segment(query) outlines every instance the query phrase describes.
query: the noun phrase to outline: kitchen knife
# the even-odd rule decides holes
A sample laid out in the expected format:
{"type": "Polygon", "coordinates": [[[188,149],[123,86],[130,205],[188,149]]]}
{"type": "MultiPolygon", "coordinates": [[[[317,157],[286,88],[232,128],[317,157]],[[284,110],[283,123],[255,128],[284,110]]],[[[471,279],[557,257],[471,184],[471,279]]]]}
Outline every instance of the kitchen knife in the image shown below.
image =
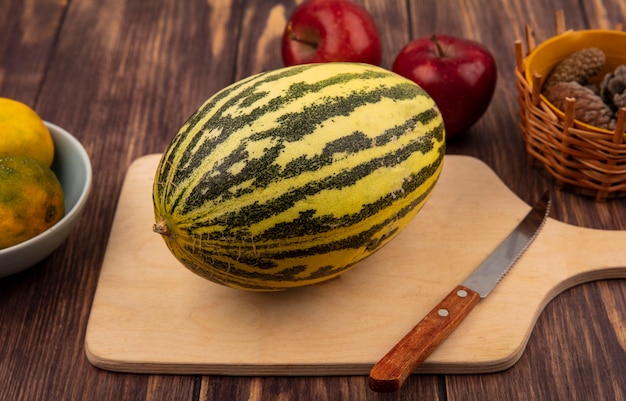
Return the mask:
{"type": "Polygon", "coordinates": [[[549,192],[546,192],[536,203],[531,210],[511,233],[503,241],[466,279],[462,284],[458,285],[441,301],[372,368],[369,375],[369,385],[372,390],[378,392],[390,392],[398,390],[407,378],[461,322],[481,299],[489,295],[502,278],[530,245],[540,230],[549,214],[550,204],[549,192]]]}

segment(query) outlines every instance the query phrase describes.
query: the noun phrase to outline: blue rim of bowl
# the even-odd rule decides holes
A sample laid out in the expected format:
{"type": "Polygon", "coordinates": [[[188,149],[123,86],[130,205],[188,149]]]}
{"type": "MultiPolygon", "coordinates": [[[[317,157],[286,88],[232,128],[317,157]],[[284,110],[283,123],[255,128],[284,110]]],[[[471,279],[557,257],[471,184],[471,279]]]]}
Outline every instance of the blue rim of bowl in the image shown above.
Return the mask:
{"type": "Polygon", "coordinates": [[[83,188],[73,207],[54,225],[36,236],[27,240],[4,249],[0,249],[0,254],[12,252],[28,246],[40,237],[53,230],[62,223],[75,217],[76,214],[81,212],[81,208],[77,207],[85,202],[90,192],[92,184],[92,168],[89,156],[82,144],[72,135],[67,131],[59,126],[44,120],[45,125],[49,128],[52,128],[63,135],[67,140],[73,143],[80,154],[82,159],[86,161],[85,166],[85,178],[86,184],[83,188]]]}

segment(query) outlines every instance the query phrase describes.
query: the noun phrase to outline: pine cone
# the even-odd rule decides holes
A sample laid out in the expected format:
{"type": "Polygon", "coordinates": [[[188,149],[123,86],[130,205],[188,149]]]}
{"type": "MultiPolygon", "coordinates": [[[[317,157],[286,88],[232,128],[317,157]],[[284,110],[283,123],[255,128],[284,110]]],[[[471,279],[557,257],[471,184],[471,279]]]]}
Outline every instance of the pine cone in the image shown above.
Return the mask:
{"type": "Polygon", "coordinates": [[[614,130],[616,122],[613,111],[604,103],[601,97],[597,95],[590,89],[576,82],[559,82],[549,87],[544,93],[547,100],[551,102],[554,106],[563,111],[565,103],[565,98],[569,97],[576,99],[574,110],[574,118],[579,121],[602,129],[614,130]]]}
{"type": "Polygon", "coordinates": [[[626,65],[620,65],[612,72],[606,74],[601,84],[600,92],[604,102],[610,106],[614,110],[618,110],[622,107],[626,107],[626,65]]]}
{"type": "Polygon", "coordinates": [[[603,51],[595,47],[591,47],[577,51],[561,61],[553,69],[548,76],[544,84],[544,90],[553,85],[559,82],[568,82],[572,81],[577,82],[583,85],[587,84],[588,80],[600,72],[606,61],[606,57],[603,51]]]}
{"type": "Polygon", "coordinates": [[[615,107],[615,113],[618,113],[621,108],[626,108],[626,92],[619,94],[615,94],[613,97],[613,104],[615,107]]]}

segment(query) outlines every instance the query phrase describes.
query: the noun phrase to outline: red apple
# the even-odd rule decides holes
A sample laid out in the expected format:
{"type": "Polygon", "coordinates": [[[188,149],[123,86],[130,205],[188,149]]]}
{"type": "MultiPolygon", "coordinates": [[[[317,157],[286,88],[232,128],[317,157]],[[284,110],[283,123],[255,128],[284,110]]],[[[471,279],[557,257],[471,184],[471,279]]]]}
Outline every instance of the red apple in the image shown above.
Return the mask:
{"type": "Polygon", "coordinates": [[[468,130],[484,114],[490,103],[496,86],[497,70],[494,58],[488,49],[475,41],[444,35],[434,35],[412,41],[402,49],[395,59],[392,67],[393,71],[417,83],[431,96],[438,106],[442,114],[448,140],[457,137],[468,130]]]}
{"type": "Polygon", "coordinates": [[[371,15],[361,6],[349,0],[309,0],[298,6],[291,15],[286,26],[282,39],[282,59],[286,66],[309,63],[331,62],[335,61],[358,62],[380,65],[382,53],[379,35],[376,25],[371,15]]]}

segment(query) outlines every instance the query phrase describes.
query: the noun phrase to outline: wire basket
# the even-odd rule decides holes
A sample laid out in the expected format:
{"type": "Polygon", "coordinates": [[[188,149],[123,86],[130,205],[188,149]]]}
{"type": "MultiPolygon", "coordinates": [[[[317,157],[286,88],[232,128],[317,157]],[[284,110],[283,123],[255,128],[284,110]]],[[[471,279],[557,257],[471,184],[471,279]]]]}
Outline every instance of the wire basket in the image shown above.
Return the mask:
{"type": "Polygon", "coordinates": [[[615,130],[611,131],[589,125],[574,119],[575,98],[566,98],[564,110],[559,110],[540,93],[543,81],[555,65],[574,52],[587,47],[598,47],[606,54],[606,64],[594,79],[600,81],[605,74],[626,63],[626,32],[621,32],[621,25],[614,30],[597,30],[565,31],[562,13],[557,11],[556,18],[557,34],[536,47],[530,26],[525,27],[528,52],[524,58],[522,41],[517,40],[515,44],[517,66],[515,71],[519,93],[518,99],[521,131],[526,150],[532,162],[538,166],[562,188],[578,194],[594,197],[597,201],[626,196],[626,144],[624,140],[624,131],[626,127],[626,109],[620,109],[615,130]]]}

